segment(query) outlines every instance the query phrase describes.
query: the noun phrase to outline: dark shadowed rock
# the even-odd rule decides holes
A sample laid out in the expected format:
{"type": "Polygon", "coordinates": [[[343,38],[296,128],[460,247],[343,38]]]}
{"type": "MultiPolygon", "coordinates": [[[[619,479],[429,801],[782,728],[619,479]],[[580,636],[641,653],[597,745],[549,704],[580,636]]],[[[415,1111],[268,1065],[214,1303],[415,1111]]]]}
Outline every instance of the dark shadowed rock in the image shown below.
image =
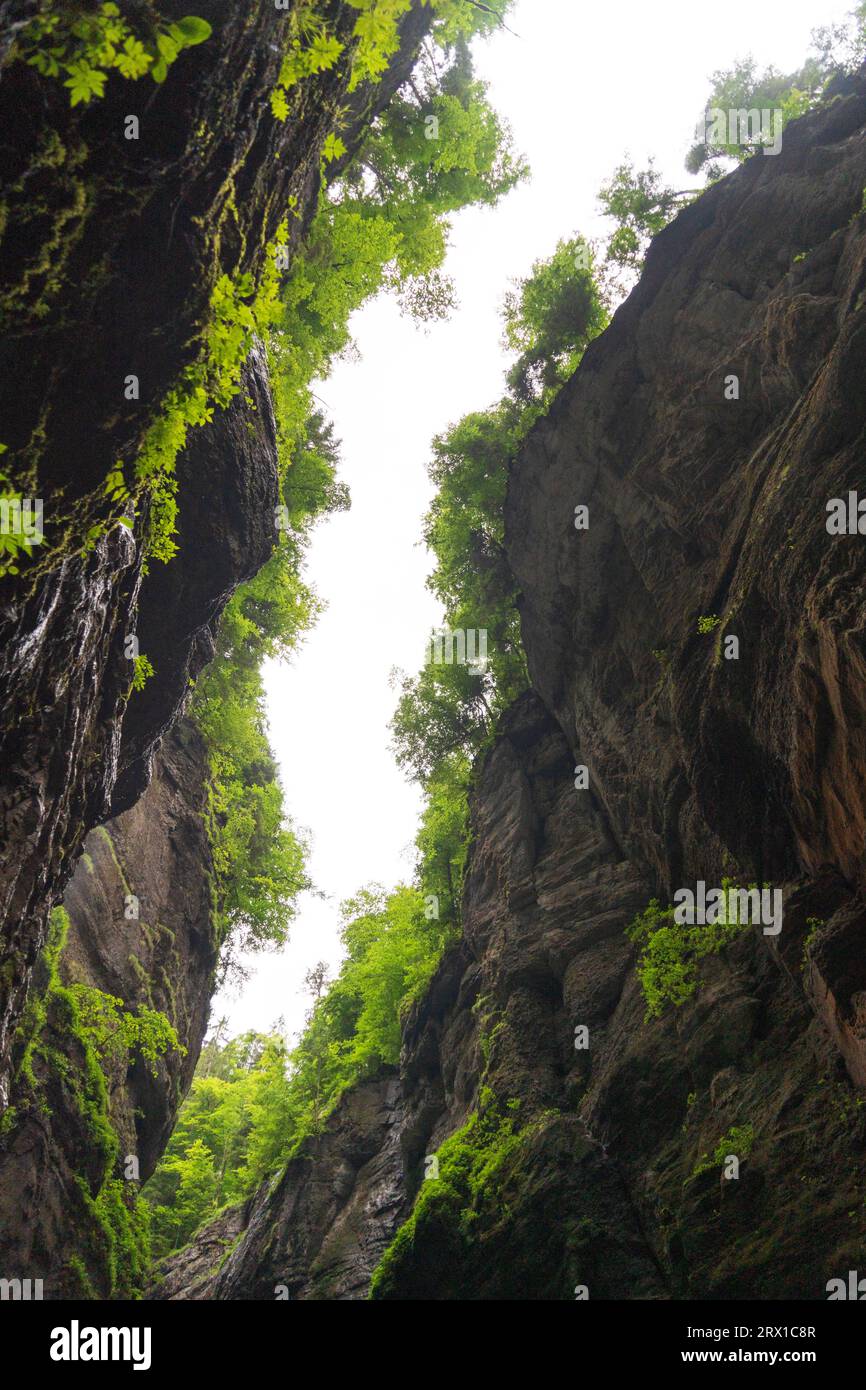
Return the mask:
{"type": "MultiPolygon", "coordinates": [[[[128,808],[145,787],[155,743],[178,715],[185,683],[210,657],[207,630],[237,580],[261,565],[273,526],[273,481],[212,459],[213,431],[190,441],[184,490],[197,516],[181,515],[181,538],[200,547],[197,563],[169,577],[154,564],[142,587],[145,505],[129,531],[119,524],[119,505],[106,496],[107,479],[120,464],[131,483],[146,434],[171,390],[201,355],[213,291],[222,276],[256,275],[283,222],[293,250],[317,207],[322,146],[347,95],[349,57],[298,87],[290,120],[274,120],[269,103],[280,73],[291,14],[269,3],[239,7],[228,0],[201,0],[194,12],[213,26],[210,39],[182,53],[162,84],[110,77],[101,100],[70,106],[68,89],[15,57],[14,41],[36,8],[25,0],[0,2],[0,183],[4,214],[0,231],[0,401],[4,468],[23,495],[43,500],[45,541],[18,576],[3,579],[0,605],[0,1109],[8,1099],[12,1041],[52,905],[59,901],[87,832],[110,812],[128,808]],[[123,643],[141,621],[158,674],[126,716],[130,671],[123,643]],[[129,373],[139,377],[139,400],[126,400],[123,386],[129,373]],[[139,118],[139,140],[123,138],[128,115],[139,118]]],[[[351,145],[400,80],[433,16],[430,7],[414,0],[382,97],[361,87],[353,94],[347,134],[351,145]]],[[[242,401],[216,429],[231,436],[242,466],[249,452],[242,401]]],[[[348,41],[358,18],[356,7],[333,6],[333,33],[348,41]]],[[[153,8],[136,0],[126,8],[132,22],[153,25],[153,8]]],[[[186,14],[187,0],[164,0],[158,14],[167,21],[186,14]]]]}
{"type": "MultiPolygon", "coordinates": [[[[156,1009],[167,1017],[185,1051],[170,1050],[150,1068],[137,1056],[108,1065],[108,1117],[119,1139],[119,1153],[108,1174],[127,1181],[134,1157],[141,1182],[151,1174],[171,1132],[179,1105],[189,1086],[205,1032],[218,952],[214,914],[216,894],[206,823],[207,802],[206,761],[201,737],[192,724],[182,720],[165,740],[150,786],[134,808],[90,833],[64,899],[70,930],[59,968],[63,985],[86,984],[123,1001],[124,1010],[156,1009]],[[139,899],[139,918],[127,915],[130,895],[139,899]]],[[[50,1009],[40,1046],[33,1058],[31,1083],[20,1077],[11,1095],[16,1123],[0,1139],[0,1266],[5,1270],[27,1269],[43,1280],[45,1298],[81,1296],[80,1264],[101,1297],[112,1293],[99,1228],[85,1195],[96,1198],[107,1172],[80,1096],[81,1047],[75,1033],[53,1025],[50,1009]]]]}
{"type": "Polygon", "coordinates": [[[511,710],[478,773],[463,905],[464,943],[450,953],[406,1026],[393,1124],[384,1127],[376,1104],[361,1166],[346,1165],[343,1140],[358,1094],[343,1097],[324,1137],[232,1217],[232,1250],[219,1272],[207,1276],[214,1227],[163,1268],[165,1297],[271,1298],[280,1263],[291,1265],[293,1297],[359,1297],[383,1242],[408,1215],[424,1180],[424,1157],[457,1132],[488,1092],[517,1105],[521,1141],[497,1170],[492,1201],[476,1203],[473,1219],[445,1221],[432,1204],[383,1270],[378,1296],[417,1299],[571,1299],[582,1284],[593,1298],[826,1298],[826,1281],[858,1266],[866,1231],[862,1191],[866,1049],[863,900],[866,811],[864,537],[828,535],[826,502],[862,485],[866,350],[866,76],[840,84],[832,104],[787,128],[781,155],[754,157],[685,210],[653,243],[642,280],[528,441],[509,482],[506,547],[520,587],[523,630],[534,690],[511,710]],[[700,966],[701,987],[683,1006],[649,1018],[624,928],[651,897],[728,875],[738,882],[767,881],[784,892],[784,923],[778,938],[753,925],[700,966]],[[334,1214],[334,1234],[350,1210],[353,1233],[321,1286],[312,1273],[328,1238],[306,1213],[346,1172],[346,1200],[334,1214]],[[366,1172],[390,1201],[364,1204],[366,1172]],[[739,1161],[739,1178],[726,1180],[716,1150],[739,1161]],[[575,764],[590,768],[590,791],[574,789],[575,764]],[[589,506],[589,531],[574,529],[577,505],[589,506]],[[739,660],[725,658],[725,637],[739,637],[739,660]],[[589,1028],[589,1049],[574,1047],[579,1025],[589,1028]],[[713,632],[698,633],[699,617],[720,618],[713,632]],[[725,399],[730,376],[739,378],[739,399],[725,399]]]}

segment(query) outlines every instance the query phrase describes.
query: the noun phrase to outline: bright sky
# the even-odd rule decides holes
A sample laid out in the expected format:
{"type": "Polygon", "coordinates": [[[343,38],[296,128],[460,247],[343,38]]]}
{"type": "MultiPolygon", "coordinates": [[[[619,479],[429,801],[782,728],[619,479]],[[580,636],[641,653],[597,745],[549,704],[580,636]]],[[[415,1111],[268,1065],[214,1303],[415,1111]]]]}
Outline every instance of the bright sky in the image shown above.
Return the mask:
{"type": "Polygon", "coordinates": [[[442,617],[424,584],[432,559],[418,542],[431,491],[426,472],[430,440],[469,411],[484,408],[502,395],[505,359],[501,351],[499,309],[510,279],[524,276],[566,236],[603,234],[595,193],[628,151],[641,168],[651,154],[668,182],[679,188],[691,185],[682,165],[708,94],[710,74],[751,52],[760,63],[790,72],[806,57],[812,28],[844,19],[854,0],[787,0],[785,6],[704,7],[691,0],[622,0],[616,5],[567,0],[518,0],[509,24],[519,37],[504,33],[476,47],[479,72],[489,83],[492,102],[513,126],[516,146],[530,161],[533,177],[495,209],[462,213],[455,218],[447,270],[458,284],[459,308],[450,322],[422,334],[385,298],[358,313],[352,327],[362,360],[341,363],[320,391],[342,441],[342,478],[352,490],[352,509],[320,525],[310,549],[307,575],[329,607],[291,666],[272,665],[266,672],[271,734],[292,818],[312,831],[311,874],[324,899],[306,895],[284,952],[251,959],[253,975],[240,995],[226,993],[214,1002],[213,1020],[228,1012],[231,1032],[268,1028],[282,1015],[290,1037],[304,1025],[304,973],[321,959],[339,968],[338,903],[368,881],[390,887],[411,876],[420,797],[394,766],[387,726],[396,700],[387,680],[394,665],[415,673],[423,659],[425,638],[442,617]]]}

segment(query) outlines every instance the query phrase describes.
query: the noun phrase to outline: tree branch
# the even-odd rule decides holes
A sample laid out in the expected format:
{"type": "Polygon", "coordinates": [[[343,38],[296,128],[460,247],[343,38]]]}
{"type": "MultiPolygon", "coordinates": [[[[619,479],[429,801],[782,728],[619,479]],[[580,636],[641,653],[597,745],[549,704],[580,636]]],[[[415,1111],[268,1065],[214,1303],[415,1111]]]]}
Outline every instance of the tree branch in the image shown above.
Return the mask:
{"type": "Polygon", "coordinates": [[[492,15],[498,20],[500,26],[515,37],[519,37],[515,32],[506,25],[502,14],[496,9],[480,0],[467,0],[467,2],[482,11],[492,15]]]}

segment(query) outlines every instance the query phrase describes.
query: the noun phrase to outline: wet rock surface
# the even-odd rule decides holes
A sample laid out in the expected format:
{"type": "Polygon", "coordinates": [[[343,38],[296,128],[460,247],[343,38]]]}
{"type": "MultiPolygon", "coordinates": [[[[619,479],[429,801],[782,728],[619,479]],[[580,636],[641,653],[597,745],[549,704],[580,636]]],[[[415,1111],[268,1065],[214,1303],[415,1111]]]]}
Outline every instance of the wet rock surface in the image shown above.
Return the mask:
{"type": "MultiPolygon", "coordinates": [[[[185,370],[200,357],[213,289],[222,276],[256,275],[284,221],[291,253],[318,205],[322,146],[346,97],[347,63],[306,82],[290,121],[275,121],[268,105],[281,68],[289,12],[264,3],[249,10],[222,0],[202,0],[194,12],[213,26],[210,39],[182,53],[163,84],[111,78],[101,99],[71,108],[67,89],[15,58],[14,40],[35,9],[25,0],[0,4],[0,190],[4,213],[0,235],[0,414],[3,420],[4,465],[21,493],[44,501],[44,542],[19,576],[0,580],[0,1106],[8,1103],[13,1041],[52,906],[60,900],[85,837],[94,824],[132,805],[145,788],[155,744],[181,712],[187,682],[211,655],[206,632],[234,585],[262,563],[272,542],[275,482],[250,462],[274,422],[254,352],[235,404],[193,435],[178,472],[189,506],[179,537],[187,557],[143,571],[146,504],[127,530],[106,498],[106,479],[120,465],[130,482],[147,432],[185,370]],[[137,703],[127,704],[131,670],[123,644],[142,626],[157,674],[137,703]],[[264,405],[249,443],[247,393],[264,405]],[[124,138],[129,115],[139,121],[139,139],[124,138]],[[126,399],[128,375],[138,378],[138,398],[126,399]]],[[[344,134],[348,150],[409,69],[433,11],[418,2],[403,20],[401,49],[379,92],[362,85],[353,93],[344,134]]],[[[334,6],[333,32],[347,39],[357,21],[357,9],[334,6]]],[[[164,21],[185,15],[186,0],[167,0],[158,9],[164,21]]],[[[129,8],[136,22],[153,23],[145,3],[129,8]]]]}

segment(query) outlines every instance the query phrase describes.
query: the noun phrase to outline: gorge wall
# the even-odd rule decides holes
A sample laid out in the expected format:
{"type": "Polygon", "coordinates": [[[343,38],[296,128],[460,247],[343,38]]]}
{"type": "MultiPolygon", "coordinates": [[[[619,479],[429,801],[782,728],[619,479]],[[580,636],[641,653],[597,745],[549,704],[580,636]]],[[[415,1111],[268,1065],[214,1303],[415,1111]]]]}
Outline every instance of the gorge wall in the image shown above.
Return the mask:
{"type": "Polygon", "coordinates": [[[158,1271],[157,1298],[352,1298],[375,1298],[573,1298],[582,1285],[592,1298],[825,1298],[827,1281],[857,1267],[866,1230],[863,1182],[866,964],[864,889],[864,538],[827,532],[827,504],[861,485],[866,415],[866,76],[839,83],[826,107],[788,127],[778,156],[756,156],[690,206],[653,242],[641,281],[530,438],[509,480],[506,548],[521,589],[521,618],[533,689],[512,708],[477,773],[460,946],[451,950],[406,1027],[401,1065],[346,1094],[322,1135],[309,1141],[280,1178],[213,1223],[158,1271]],[[777,937],[755,925],[701,965],[701,989],[680,1007],[649,1019],[624,928],[650,898],[727,876],[784,891],[784,927],[777,937]],[[735,1182],[704,1160],[733,1129],[754,1135],[735,1182]],[[589,529],[575,529],[575,507],[589,507],[589,529]],[[575,788],[575,766],[589,768],[589,790],[575,788]],[[578,1027],[589,1029],[589,1048],[575,1049],[578,1027]]]}
{"type": "MultiPolygon", "coordinates": [[[[151,1297],[169,1299],[366,1298],[569,1299],[584,1285],[592,1298],[824,1298],[826,1281],[856,1267],[863,1246],[866,1050],[864,538],[827,533],[827,503],[861,484],[866,344],[866,77],[841,81],[823,109],[789,126],[777,157],[756,156],[686,209],[653,243],[641,281],[530,439],[510,477],[506,529],[533,689],[511,709],[477,771],[461,939],[406,1022],[402,1063],[355,1087],[278,1178],[220,1217],[159,1268],[151,1297]],[[769,881],[786,895],[782,934],[752,930],[702,964],[702,988],[680,1008],[649,1019],[624,928],[652,897],[723,878],[769,881]],[[736,1183],[701,1162],[733,1128],[754,1132],[736,1183]],[[574,528],[575,507],[589,507],[589,529],[574,528]],[[575,787],[575,766],[588,767],[589,789],[575,787]]],[[[0,0],[0,181],[3,185],[0,395],[4,441],[46,499],[46,548],[26,573],[3,580],[0,628],[0,1268],[44,1279],[46,1298],[129,1294],[101,1197],[133,1156],[144,1180],[160,1156],[198,1059],[217,962],[217,894],[209,841],[205,748],[185,713],[188,689],[212,655],[216,621],[235,587],[259,568],[275,545],[276,435],[263,352],[253,347],[236,400],[193,434],[178,460],[179,552],[168,566],[144,563],[147,503],[118,526],[105,495],[105,478],[137,456],[161,401],[196,356],[216,280],[257,271],[292,198],[291,250],[319,196],[321,147],[342,107],[347,160],[364,125],[402,82],[430,15],[414,4],[386,81],[350,94],[342,67],[313,79],[291,124],[261,119],[279,72],[281,10],[200,0],[214,38],[184,55],[163,86],[111,88],[91,107],[70,110],[66,94],[8,56],[10,41],[36,10],[31,0],[0,0]],[[109,1147],[87,1058],[63,1026],[64,990],[79,983],[165,1014],[183,1046],[111,1077],[104,1105],[118,1142],[109,1147]],[[56,979],[45,952],[50,912],[63,902],[70,926],[56,979]],[[157,672],[133,697],[124,642],[134,632],[157,672]],[[136,145],[120,135],[131,111],[145,134],[136,145]],[[140,375],[141,400],[124,402],[126,373],[140,375]],[[128,895],[140,898],[140,919],[125,918],[128,895]]],[[[349,6],[332,5],[338,33],[355,21],[349,6]]]]}
{"type": "MultiPolygon", "coordinates": [[[[120,466],[128,483],[173,390],[206,350],[214,289],[225,275],[235,287],[260,274],[282,224],[290,256],[315,212],[321,183],[322,147],[339,114],[347,159],[370,121],[410,71],[432,11],[418,0],[401,21],[401,46],[379,84],[360,83],[349,95],[350,63],[342,61],[304,83],[289,121],[274,120],[268,101],[278,82],[293,5],[240,7],[223,0],[202,0],[195,13],[213,27],[209,40],[183,53],[163,83],[110,81],[99,101],[72,107],[62,82],[42,77],[7,47],[36,8],[25,0],[7,0],[0,12],[6,47],[0,46],[0,251],[0,413],[7,458],[14,458],[19,493],[43,498],[45,538],[33,561],[3,579],[0,625],[0,1106],[8,1103],[15,1037],[52,906],[59,901],[89,830],[142,795],[157,742],[180,711],[180,696],[209,654],[205,628],[215,621],[233,586],[258,569],[274,545],[275,476],[266,485],[243,432],[250,422],[244,397],[268,393],[253,355],[239,396],[213,419],[215,435],[193,430],[177,476],[195,505],[182,512],[181,551],[167,567],[144,564],[151,505],[143,498],[135,509],[112,502],[106,482],[120,466]],[[164,660],[149,688],[130,703],[131,665],[124,648],[131,633],[156,667],[155,646],[164,660]],[[126,399],[127,375],[138,377],[138,398],[126,399]],[[138,119],[138,139],[124,137],[130,116],[138,119]]],[[[334,36],[350,44],[357,10],[339,2],[326,7],[334,36]]],[[[186,0],[167,0],[158,10],[165,23],[185,15],[186,0]]],[[[146,0],[129,7],[145,27],[156,17],[146,0]]]]}
{"type": "MultiPolygon", "coordinates": [[[[99,101],[71,106],[69,90],[21,61],[13,46],[26,24],[47,9],[32,0],[5,0],[0,7],[0,402],[4,483],[44,503],[44,540],[30,559],[0,578],[0,1257],[5,1274],[43,1279],[46,1297],[130,1295],[136,1287],[121,1276],[131,1256],[117,1241],[130,1222],[128,1159],[146,1180],[165,1146],[200,1053],[217,966],[219,897],[207,828],[209,767],[204,741],[185,714],[193,681],[213,655],[217,622],[234,589],[263,566],[278,540],[274,510],[279,498],[276,428],[264,350],[254,340],[232,401],[191,432],[173,471],[180,525],[169,565],[147,555],[153,503],[147,492],[118,504],[106,482],[121,467],[128,484],[175,391],[208,350],[214,292],[224,276],[244,302],[279,232],[290,260],[317,207],[323,176],[322,146],[339,120],[346,158],[410,71],[433,16],[420,0],[401,18],[400,46],[379,83],[348,86],[356,9],[338,2],[324,6],[332,34],[346,43],[346,58],[302,84],[287,122],[274,119],[270,107],[298,4],[239,6],[224,0],[202,0],[193,9],[213,30],[207,41],[183,53],[163,83],[109,81],[99,101]],[[180,1040],[151,1070],[139,1060],[104,1089],[70,1024],[67,987],[79,984],[164,1014],[180,1040]],[[62,903],[70,921],[59,970],[45,953],[51,912],[62,903]],[[131,634],[156,671],[141,690],[132,691],[131,634]],[[124,913],[129,896],[140,899],[139,918],[124,913]],[[134,399],[123,389],[130,373],[138,379],[134,399]]],[[[143,34],[188,12],[186,0],[134,0],[123,12],[143,34]]]]}

